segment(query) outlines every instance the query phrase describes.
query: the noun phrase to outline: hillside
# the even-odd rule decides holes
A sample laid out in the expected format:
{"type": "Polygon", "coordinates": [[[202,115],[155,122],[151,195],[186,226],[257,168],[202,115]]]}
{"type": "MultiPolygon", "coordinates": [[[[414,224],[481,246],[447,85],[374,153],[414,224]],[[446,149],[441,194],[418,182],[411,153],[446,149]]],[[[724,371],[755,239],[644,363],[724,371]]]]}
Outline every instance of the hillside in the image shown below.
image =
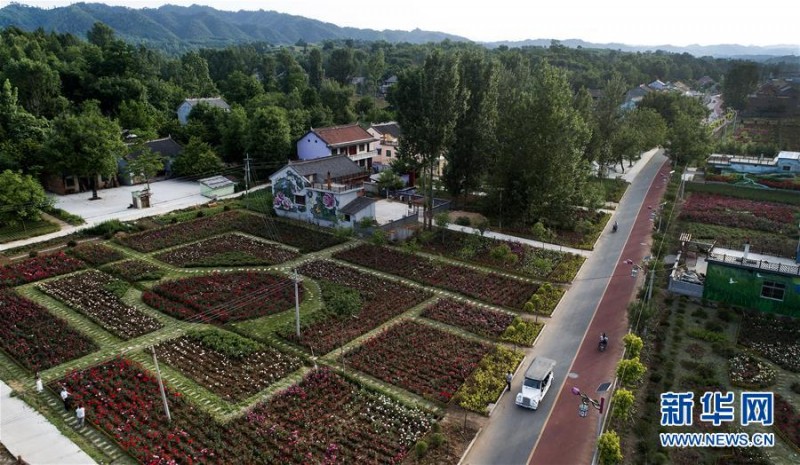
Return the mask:
{"type": "MultiPolygon", "coordinates": [[[[136,9],[95,3],[78,3],[65,7],[43,9],[14,3],[0,9],[0,28],[14,26],[29,31],[39,28],[60,33],[70,33],[82,38],[95,22],[102,22],[113,28],[118,36],[132,43],[144,43],[173,53],[201,47],[215,47],[248,42],[264,42],[276,45],[290,45],[302,40],[309,43],[319,43],[326,40],[351,39],[369,41],[406,42],[416,44],[447,40],[456,41],[470,41],[466,38],[440,32],[415,29],[411,31],[362,29],[346,27],[298,16],[264,10],[231,12],[198,5],[187,7],[168,5],[157,8],[136,9]]],[[[711,56],[719,58],[745,58],[757,61],[779,60],[793,62],[800,61],[800,48],[796,45],[778,45],[766,47],[746,46],[731,44],[703,46],[697,45],[678,47],[669,45],[653,46],[640,46],[615,43],[596,44],[577,39],[559,41],[567,47],[599,48],[635,52],[662,50],[673,53],[687,53],[697,56],[711,56]]],[[[533,39],[519,42],[495,42],[483,44],[490,48],[505,45],[511,47],[537,46],[548,47],[551,39],[533,39]]]]}
{"type": "Polygon", "coordinates": [[[40,28],[61,33],[70,33],[83,38],[95,22],[102,22],[114,29],[118,36],[132,43],[144,43],[171,50],[201,47],[223,46],[242,42],[265,42],[276,45],[294,44],[300,40],[310,43],[317,43],[327,40],[348,39],[375,41],[422,43],[444,41],[468,41],[464,38],[444,33],[418,30],[408,31],[363,29],[340,27],[333,24],[298,16],[263,10],[230,12],[197,5],[186,7],[167,5],[155,9],[149,8],[137,9],[94,3],[78,3],[65,7],[42,9],[13,3],[0,10],[0,28],[14,26],[30,31],[40,28]]]}

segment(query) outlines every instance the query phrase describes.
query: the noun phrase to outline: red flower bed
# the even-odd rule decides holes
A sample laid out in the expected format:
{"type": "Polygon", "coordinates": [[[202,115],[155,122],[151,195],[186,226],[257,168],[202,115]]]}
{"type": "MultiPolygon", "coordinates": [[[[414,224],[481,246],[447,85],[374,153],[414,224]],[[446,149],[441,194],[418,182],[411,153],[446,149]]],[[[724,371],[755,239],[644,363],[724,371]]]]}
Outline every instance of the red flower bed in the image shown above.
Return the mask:
{"type": "Polygon", "coordinates": [[[293,223],[262,216],[233,211],[215,215],[126,236],[118,240],[123,244],[141,252],[149,252],[186,243],[237,230],[295,247],[302,253],[319,250],[344,242],[332,234],[319,230],[297,225],[293,223]]]}
{"type": "Polygon", "coordinates": [[[514,320],[514,315],[512,314],[490,309],[451,299],[441,299],[423,310],[421,316],[459,327],[468,331],[488,337],[498,338],[514,320]]]}
{"type": "Polygon", "coordinates": [[[298,340],[293,331],[280,334],[285,338],[306,347],[312,348],[317,353],[325,353],[377,327],[392,318],[430,297],[430,293],[348,267],[328,261],[316,261],[304,264],[298,268],[298,272],[311,278],[324,280],[356,290],[361,294],[362,306],[356,318],[349,318],[343,321],[335,321],[332,317],[313,322],[304,328],[298,340]]]}
{"type": "Polygon", "coordinates": [[[451,290],[490,303],[511,308],[521,308],[538,289],[538,285],[528,282],[492,273],[487,273],[461,266],[457,266],[389,248],[364,244],[357,247],[340,251],[334,254],[335,258],[400,276],[428,285],[451,290]]]}
{"type": "Polygon", "coordinates": [[[157,259],[178,267],[197,267],[275,265],[296,258],[299,254],[278,246],[237,234],[225,234],[225,235],[209,239],[155,255],[157,259]]]}
{"type": "Polygon", "coordinates": [[[93,265],[98,266],[125,258],[124,254],[117,250],[100,243],[84,243],[68,250],[68,254],[93,265]]]}
{"type": "Polygon", "coordinates": [[[31,258],[25,260],[0,267],[0,286],[15,286],[32,282],[75,271],[85,267],[84,263],[68,256],[61,251],[55,253],[31,258]]]}
{"type": "Polygon", "coordinates": [[[71,328],[67,322],[51,314],[43,307],[7,289],[0,289],[0,329],[0,347],[10,356],[22,365],[32,371],[40,371],[86,355],[97,349],[96,345],[85,336],[71,328]]]}
{"type": "Polygon", "coordinates": [[[404,321],[375,336],[346,355],[346,363],[362,371],[392,384],[397,385],[430,399],[447,403],[465,380],[474,370],[480,361],[491,349],[490,345],[474,341],[414,321],[404,321]]]}
{"type": "Polygon", "coordinates": [[[217,351],[188,335],[159,344],[156,348],[159,357],[211,391],[231,401],[239,401],[264,389],[301,366],[300,360],[296,357],[282,353],[272,348],[267,348],[236,357],[217,351]]]}
{"type": "Polygon", "coordinates": [[[124,339],[131,339],[158,329],[163,326],[160,322],[133,306],[126,304],[115,294],[110,289],[118,280],[104,273],[94,270],[90,270],[83,273],[40,284],[39,288],[46,293],[83,313],[105,329],[124,339]]]}
{"type": "Polygon", "coordinates": [[[165,273],[163,269],[157,266],[139,259],[129,259],[124,261],[108,265],[102,268],[103,271],[111,274],[118,278],[131,282],[145,281],[149,281],[161,279],[165,273]]]}
{"type": "Polygon", "coordinates": [[[788,401],[779,394],[775,392],[774,397],[774,424],[784,438],[791,442],[794,445],[795,449],[800,448],[800,415],[788,401]]]}
{"type": "Polygon", "coordinates": [[[269,401],[257,405],[244,416],[222,425],[187,401],[178,393],[166,386],[172,422],[168,423],[164,415],[156,377],[134,362],[122,358],[79,372],[72,372],[62,381],[73,394],[75,402],[86,407],[88,421],[105,431],[139,462],[148,464],[285,463],[400,463],[409,449],[430,427],[433,418],[418,410],[402,406],[391,400],[356,386],[327,370],[315,370],[298,384],[276,395],[269,401]]]}
{"type": "MultiPolygon", "coordinates": [[[[294,285],[292,280],[263,272],[235,272],[233,273],[219,273],[165,282],[157,285],[143,294],[143,301],[154,308],[181,319],[190,319],[205,322],[218,322],[223,323],[254,318],[277,313],[294,307],[294,285]]],[[[300,299],[304,290],[300,287],[300,299]]]]}
{"type": "Polygon", "coordinates": [[[784,204],[735,198],[712,194],[693,193],[684,204],[681,213],[681,219],[687,221],[745,229],[750,229],[773,232],[780,234],[788,234],[796,232],[797,223],[795,219],[796,209],[784,204]]]}

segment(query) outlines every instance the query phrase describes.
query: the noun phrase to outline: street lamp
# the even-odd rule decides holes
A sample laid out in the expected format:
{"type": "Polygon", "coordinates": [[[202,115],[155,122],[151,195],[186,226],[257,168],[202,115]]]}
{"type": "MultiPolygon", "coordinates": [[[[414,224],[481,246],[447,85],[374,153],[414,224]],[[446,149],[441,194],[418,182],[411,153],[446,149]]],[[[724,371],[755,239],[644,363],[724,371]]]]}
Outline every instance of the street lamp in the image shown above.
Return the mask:
{"type": "Polygon", "coordinates": [[[581,392],[579,388],[573,386],[571,389],[571,393],[580,397],[581,398],[581,402],[579,406],[579,417],[587,417],[589,408],[591,406],[598,410],[601,415],[603,414],[604,403],[604,399],[602,396],[599,401],[591,398],[585,393],[581,392]]]}

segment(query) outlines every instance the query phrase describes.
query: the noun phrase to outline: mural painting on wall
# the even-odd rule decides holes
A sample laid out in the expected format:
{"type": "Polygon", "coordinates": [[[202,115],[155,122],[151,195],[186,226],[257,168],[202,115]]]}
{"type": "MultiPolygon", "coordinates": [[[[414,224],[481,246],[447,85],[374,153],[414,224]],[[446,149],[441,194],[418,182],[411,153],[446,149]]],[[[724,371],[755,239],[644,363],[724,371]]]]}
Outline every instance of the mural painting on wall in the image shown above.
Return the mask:
{"type": "Polygon", "coordinates": [[[337,213],[337,208],[339,204],[339,199],[334,194],[326,192],[327,193],[316,192],[315,198],[312,203],[311,211],[314,217],[318,219],[333,222],[338,222],[337,213]]]}
{"type": "Polygon", "coordinates": [[[273,204],[274,208],[292,212],[304,212],[306,208],[304,205],[299,205],[294,203],[295,195],[304,190],[303,180],[293,172],[287,171],[286,176],[277,180],[273,186],[273,204]]]}

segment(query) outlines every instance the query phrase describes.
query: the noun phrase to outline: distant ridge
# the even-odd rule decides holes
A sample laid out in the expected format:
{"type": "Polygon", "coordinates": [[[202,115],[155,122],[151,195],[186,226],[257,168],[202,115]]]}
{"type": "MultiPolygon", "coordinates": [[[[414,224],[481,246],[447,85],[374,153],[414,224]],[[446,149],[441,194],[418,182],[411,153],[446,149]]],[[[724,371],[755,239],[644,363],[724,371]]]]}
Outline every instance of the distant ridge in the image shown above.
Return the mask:
{"type": "MultiPolygon", "coordinates": [[[[250,42],[264,42],[276,45],[289,45],[300,42],[317,43],[327,40],[350,39],[368,41],[406,42],[417,44],[448,40],[456,42],[471,42],[466,38],[446,33],[416,29],[411,31],[362,29],[340,26],[308,18],[265,10],[232,12],[196,5],[187,7],[167,5],[157,8],[134,9],[129,7],[111,6],[100,3],[77,3],[69,6],[45,9],[12,3],[0,10],[0,28],[14,26],[29,32],[39,28],[60,33],[70,33],[83,38],[95,22],[101,22],[113,28],[119,37],[132,43],[145,43],[171,52],[204,47],[217,47],[250,42]]],[[[679,47],[669,45],[657,46],[638,46],[615,43],[596,44],[577,39],[558,41],[566,47],[598,48],[634,52],[641,52],[661,50],[672,53],[689,53],[696,56],[710,56],[722,58],[747,58],[761,61],[780,56],[800,56],[800,45],[748,46],[730,44],[706,46],[694,45],[679,47]]],[[[507,46],[512,47],[534,46],[547,47],[551,44],[550,38],[512,42],[508,41],[484,43],[487,47],[507,46]]]]}

